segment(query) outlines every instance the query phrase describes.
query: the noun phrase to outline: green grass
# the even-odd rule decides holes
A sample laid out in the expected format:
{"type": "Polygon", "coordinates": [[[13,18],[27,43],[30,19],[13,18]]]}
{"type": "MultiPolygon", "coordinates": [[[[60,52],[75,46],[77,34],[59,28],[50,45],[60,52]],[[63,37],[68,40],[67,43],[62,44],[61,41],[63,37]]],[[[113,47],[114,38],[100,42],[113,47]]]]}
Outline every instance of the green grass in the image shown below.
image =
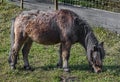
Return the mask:
{"type": "Polygon", "coordinates": [[[99,74],[93,73],[89,71],[88,63],[85,54],[85,52],[82,46],[78,44],[73,45],[71,51],[71,55],[69,63],[70,64],[71,72],[72,73],[66,73],[61,70],[63,69],[58,69],[56,68],[56,64],[58,57],[58,53],[59,47],[58,49],[59,44],[50,46],[45,46],[34,43],[30,52],[29,57],[30,65],[36,70],[32,71],[26,71],[22,69],[23,65],[23,61],[21,51],[19,55],[21,57],[20,58],[17,65],[17,69],[15,70],[11,70],[7,61],[10,48],[10,37],[9,39],[10,33],[10,27],[11,23],[10,22],[11,18],[15,17],[21,10],[16,6],[7,2],[5,3],[0,4],[0,82],[60,82],[60,81],[62,77],[67,78],[69,78],[70,82],[120,82],[120,46],[119,48],[120,42],[120,36],[107,30],[102,28],[96,27],[93,28],[95,33],[95,34],[100,41],[104,41],[105,43],[104,47],[105,47],[106,52],[106,56],[104,60],[104,63],[103,72],[99,74]]]}

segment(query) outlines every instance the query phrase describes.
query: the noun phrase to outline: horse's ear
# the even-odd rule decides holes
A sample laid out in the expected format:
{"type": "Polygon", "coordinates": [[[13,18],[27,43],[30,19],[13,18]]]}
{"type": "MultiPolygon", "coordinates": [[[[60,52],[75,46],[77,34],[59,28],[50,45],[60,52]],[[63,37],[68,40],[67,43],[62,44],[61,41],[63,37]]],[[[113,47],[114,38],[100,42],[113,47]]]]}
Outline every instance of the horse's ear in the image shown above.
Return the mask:
{"type": "Polygon", "coordinates": [[[93,47],[92,51],[97,51],[98,49],[96,45],[93,45],[93,47]]]}

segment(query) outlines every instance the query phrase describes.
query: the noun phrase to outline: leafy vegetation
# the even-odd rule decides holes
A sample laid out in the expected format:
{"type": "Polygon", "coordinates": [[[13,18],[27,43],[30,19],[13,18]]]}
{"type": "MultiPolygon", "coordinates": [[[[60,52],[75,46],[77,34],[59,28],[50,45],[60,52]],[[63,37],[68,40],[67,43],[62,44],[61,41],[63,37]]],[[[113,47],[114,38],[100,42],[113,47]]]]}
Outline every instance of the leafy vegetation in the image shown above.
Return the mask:
{"type": "Polygon", "coordinates": [[[119,0],[118,1],[116,0],[58,0],[61,2],[68,3],[66,4],[79,5],[84,7],[88,7],[102,9],[116,12],[120,12],[120,4],[119,6],[120,2],[119,0]]]}
{"type": "Polygon", "coordinates": [[[21,52],[20,52],[18,61],[17,68],[16,70],[12,70],[10,69],[7,61],[10,48],[10,40],[9,35],[10,37],[10,32],[11,18],[15,17],[21,10],[16,6],[12,4],[5,2],[0,5],[0,82],[59,82],[63,80],[61,79],[66,79],[70,81],[70,82],[74,81],[72,82],[120,82],[120,38],[119,34],[116,34],[107,30],[103,28],[95,27],[93,29],[95,34],[100,41],[104,41],[105,43],[106,56],[104,60],[104,63],[103,72],[99,74],[93,73],[89,71],[88,63],[85,54],[85,52],[82,46],[78,44],[73,45],[72,49],[71,50],[71,55],[69,63],[70,63],[71,73],[66,73],[61,70],[63,69],[60,69],[56,68],[56,64],[58,57],[57,53],[59,44],[50,46],[45,46],[34,43],[30,52],[29,57],[29,59],[31,66],[36,70],[32,71],[27,71],[22,69],[23,65],[23,61],[21,52]]]}

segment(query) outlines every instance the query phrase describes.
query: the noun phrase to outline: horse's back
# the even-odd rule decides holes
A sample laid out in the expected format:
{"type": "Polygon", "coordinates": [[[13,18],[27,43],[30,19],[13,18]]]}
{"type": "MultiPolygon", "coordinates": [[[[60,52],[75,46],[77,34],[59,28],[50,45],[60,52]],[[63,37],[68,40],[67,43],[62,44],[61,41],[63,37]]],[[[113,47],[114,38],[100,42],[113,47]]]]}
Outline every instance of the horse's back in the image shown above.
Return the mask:
{"type": "MultiPolygon", "coordinates": [[[[44,44],[53,44],[58,43],[60,42],[62,37],[64,37],[63,35],[67,33],[69,33],[71,37],[73,30],[72,32],[71,28],[73,25],[74,18],[77,16],[74,12],[67,10],[61,9],[63,10],[53,11],[47,11],[47,12],[36,10],[26,11],[22,12],[19,16],[16,17],[15,25],[16,33],[22,32],[23,34],[24,32],[24,36],[22,37],[27,36],[29,37],[33,40],[39,43],[44,44]],[[18,29],[20,30],[17,30],[18,29]]],[[[65,37],[67,37],[66,35],[65,37]]]]}

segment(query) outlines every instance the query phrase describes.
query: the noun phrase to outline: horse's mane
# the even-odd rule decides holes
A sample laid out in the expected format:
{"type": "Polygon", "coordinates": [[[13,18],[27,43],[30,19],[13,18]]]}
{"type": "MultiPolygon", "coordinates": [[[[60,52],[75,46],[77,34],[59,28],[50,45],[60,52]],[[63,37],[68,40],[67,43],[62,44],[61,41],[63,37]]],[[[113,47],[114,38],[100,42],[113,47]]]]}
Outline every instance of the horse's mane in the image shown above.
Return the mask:
{"type": "Polygon", "coordinates": [[[97,39],[93,33],[91,30],[86,36],[85,40],[87,45],[88,41],[90,45],[92,44],[93,45],[97,45],[98,44],[98,40],[97,39]]]}
{"type": "Polygon", "coordinates": [[[84,43],[81,44],[84,44],[85,49],[86,47],[86,46],[88,43],[88,41],[90,46],[91,44],[94,45],[98,44],[98,41],[93,32],[92,27],[86,22],[87,21],[82,18],[80,16],[78,20],[79,20],[79,26],[82,32],[81,37],[82,39],[84,36],[84,43]]]}

